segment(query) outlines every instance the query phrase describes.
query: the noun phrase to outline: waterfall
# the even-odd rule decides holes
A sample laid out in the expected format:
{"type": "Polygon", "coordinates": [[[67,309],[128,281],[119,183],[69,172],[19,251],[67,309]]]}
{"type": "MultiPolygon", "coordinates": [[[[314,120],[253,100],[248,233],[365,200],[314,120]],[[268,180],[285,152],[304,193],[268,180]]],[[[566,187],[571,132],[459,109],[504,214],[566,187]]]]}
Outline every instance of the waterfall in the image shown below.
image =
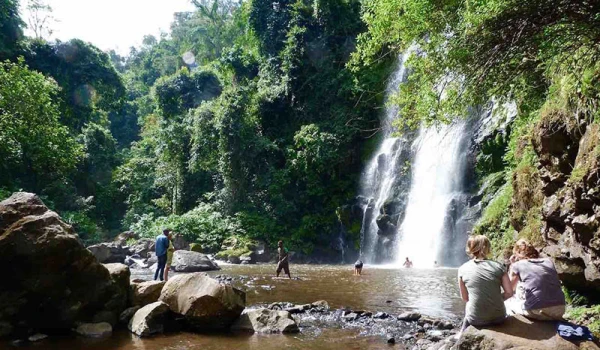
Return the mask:
{"type": "MultiPolygon", "coordinates": [[[[382,141],[374,157],[370,160],[362,177],[361,186],[361,196],[364,213],[361,231],[361,255],[366,262],[373,263],[392,260],[393,242],[399,217],[398,210],[401,204],[393,200],[399,196],[397,183],[400,173],[399,171],[409,159],[410,145],[408,137],[395,137],[392,123],[397,118],[398,112],[397,106],[386,104],[385,112],[382,121],[382,141]]],[[[390,96],[398,92],[399,85],[406,79],[407,73],[405,63],[411,52],[411,49],[405,54],[401,55],[398,60],[398,67],[394,72],[386,88],[386,103],[390,96]]]]}
{"type": "Polygon", "coordinates": [[[443,265],[457,265],[455,254],[444,254],[455,252],[454,246],[459,245],[463,250],[466,231],[458,235],[454,231],[458,217],[456,208],[465,196],[465,183],[464,178],[467,167],[467,148],[471,135],[466,121],[462,120],[453,124],[420,129],[419,135],[413,144],[414,154],[410,192],[404,220],[399,229],[397,244],[396,262],[401,264],[407,256],[418,267],[433,267],[435,261],[443,265]]]}
{"type": "MultiPolygon", "coordinates": [[[[436,261],[443,266],[457,266],[465,260],[464,245],[470,225],[461,218],[468,205],[469,195],[465,178],[468,168],[468,157],[472,134],[472,118],[457,121],[451,124],[431,127],[421,127],[417,135],[404,133],[401,137],[395,136],[392,122],[399,117],[397,107],[387,105],[382,120],[382,142],[365,169],[362,178],[359,198],[364,211],[361,233],[361,254],[367,263],[402,263],[407,256],[411,259],[416,267],[432,267],[436,261]]],[[[409,50],[407,54],[400,56],[398,66],[386,88],[386,96],[397,93],[399,86],[407,77],[406,60],[413,50],[409,50]]]]}

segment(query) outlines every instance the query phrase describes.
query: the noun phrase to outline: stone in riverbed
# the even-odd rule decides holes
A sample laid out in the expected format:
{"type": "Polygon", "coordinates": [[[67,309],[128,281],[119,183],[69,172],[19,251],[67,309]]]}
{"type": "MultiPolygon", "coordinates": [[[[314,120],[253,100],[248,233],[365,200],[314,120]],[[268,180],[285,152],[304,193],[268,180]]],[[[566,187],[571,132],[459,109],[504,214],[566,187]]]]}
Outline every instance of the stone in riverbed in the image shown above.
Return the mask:
{"type": "Polygon", "coordinates": [[[377,312],[374,316],[373,314],[373,318],[378,319],[385,319],[389,317],[389,315],[387,313],[383,312],[377,312]]]}
{"type": "Polygon", "coordinates": [[[169,306],[161,301],[157,301],[157,302],[147,305],[137,311],[129,322],[128,329],[135,334],[141,337],[147,337],[164,331],[164,325],[169,312],[169,306]]]}
{"type": "Polygon", "coordinates": [[[411,322],[419,320],[421,318],[421,314],[413,312],[406,312],[401,314],[397,317],[398,319],[398,320],[411,322]]]}
{"type": "Polygon", "coordinates": [[[170,310],[184,317],[186,321],[191,327],[201,331],[214,330],[224,330],[229,328],[241,314],[245,307],[246,293],[229,285],[222,284],[202,273],[194,273],[190,274],[178,275],[168,281],[163,288],[159,300],[169,305],[170,310]]]}
{"type": "Polygon", "coordinates": [[[314,308],[324,308],[325,310],[329,310],[329,306],[328,302],[324,300],[322,300],[314,302],[310,305],[314,308]]]}
{"type": "Polygon", "coordinates": [[[38,342],[47,338],[48,336],[48,335],[40,333],[35,333],[37,334],[32,335],[27,338],[30,342],[38,342]]]}
{"type": "Polygon", "coordinates": [[[10,273],[3,275],[0,303],[0,312],[3,322],[8,322],[15,331],[33,329],[44,331],[62,331],[71,330],[77,322],[84,322],[100,311],[109,311],[118,314],[127,301],[122,299],[121,288],[116,280],[112,278],[107,268],[101,265],[90,251],[83,247],[72,227],[61,220],[56,213],[48,209],[36,195],[29,193],[16,193],[0,203],[0,264],[11,267],[10,273]]]}
{"type": "Polygon", "coordinates": [[[75,330],[76,333],[80,335],[85,337],[96,338],[106,337],[112,335],[112,328],[111,324],[104,322],[99,323],[84,323],[79,325],[75,330]]]}
{"type": "Polygon", "coordinates": [[[108,311],[104,310],[106,311],[101,311],[94,315],[91,321],[93,323],[108,323],[114,327],[117,323],[118,319],[118,315],[111,311],[108,311]]]}
{"type": "Polygon", "coordinates": [[[102,264],[108,271],[114,283],[115,288],[114,293],[107,308],[115,312],[115,319],[117,318],[121,311],[126,308],[129,300],[130,286],[130,279],[131,275],[129,267],[127,265],[119,263],[114,263],[110,264],[102,264]]]}
{"type": "Polygon", "coordinates": [[[134,314],[142,307],[137,306],[133,306],[125,310],[120,314],[119,319],[119,323],[121,324],[128,325],[129,321],[133,318],[134,314]]]}
{"type": "Polygon", "coordinates": [[[354,321],[358,318],[358,314],[352,312],[343,316],[343,319],[346,321],[354,321]]]}
{"type": "Polygon", "coordinates": [[[205,271],[220,270],[219,266],[204,254],[191,251],[179,250],[174,252],[173,261],[171,267],[175,272],[200,272],[205,271]]]}
{"type": "Polygon", "coordinates": [[[275,311],[262,308],[264,309],[250,310],[246,310],[236,321],[231,328],[233,330],[250,331],[258,333],[299,333],[299,328],[289,312],[283,311],[275,311]]]}
{"type": "Polygon", "coordinates": [[[162,281],[146,281],[139,283],[131,283],[131,291],[132,305],[142,307],[152,303],[158,301],[162,290],[166,282],[162,281]]]}
{"type": "Polygon", "coordinates": [[[149,258],[149,254],[155,250],[155,240],[148,238],[142,238],[130,246],[131,255],[137,255],[144,259],[149,258]]]}
{"type": "Polygon", "coordinates": [[[104,263],[123,263],[128,255],[131,255],[131,252],[127,246],[123,246],[120,242],[111,242],[109,243],[102,243],[90,246],[87,249],[92,252],[99,262],[104,263]]]}

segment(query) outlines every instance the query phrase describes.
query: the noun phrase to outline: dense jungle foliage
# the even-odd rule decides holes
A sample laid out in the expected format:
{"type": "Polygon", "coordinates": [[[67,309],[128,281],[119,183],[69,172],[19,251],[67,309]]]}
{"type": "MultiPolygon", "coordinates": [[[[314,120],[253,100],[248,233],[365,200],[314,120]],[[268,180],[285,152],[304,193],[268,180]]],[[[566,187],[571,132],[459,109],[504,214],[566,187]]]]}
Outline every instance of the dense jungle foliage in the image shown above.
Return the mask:
{"type": "Polygon", "coordinates": [[[291,246],[306,253],[329,250],[332,238],[337,235],[336,207],[353,200],[366,148],[377,122],[385,84],[394,56],[354,73],[346,67],[359,34],[367,29],[361,19],[361,4],[355,0],[274,2],[262,0],[241,3],[227,0],[195,2],[196,12],[176,14],[170,31],[159,38],[145,36],[142,46],[123,57],[114,52],[104,53],[92,45],[78,40],[55,42],[23,37],[23,22],[18,16],[16,0],[1,0],[2,35],[0,45],[1,72],[0,87],[0,152],[3,159],[0,186],[2,198],[18,189],[35,192],[75,226],[82,238],[89,243],[110,238],[123,229],[133,229],[144,236],[155,236],[161,227],[168,226],[203,244],[208,251],[218,250],[221,241],[231,233],[272,242],[285,237],[291,246]]]}
{"type": "MultiPolygon", "coordinates": [[[[483,145],[476,169],[481,184],[494,178],[493,197],[475,231],[491,235],[498,256],[515,239],[515,232],[534,240],[539,239],[541,200],[535,193],[536,161],[530,138],[535,122],[553,116],[598,119],[600,35],[600,1],[553,0],[314,0],[193,1],[197,11],[176,14],[170,31],[159,38],[148,36],[124,58],[114,52],[105,53],[83,41],[52,42],[24,37],[16,0],[0,0],[0,149],[0,198],[17,189],[37,192],[76,227],[84,240],[98,241],[130,228],[150,237],[166,224],[215,250],[229,233],[272,242],[284,237],[294,248],[309,254],[329,249],[337,231],[336,209],[355,197],[360,172],[375,142],[386,80],[399,53],[410,52],[410,77],[391,102],[400,105],[399,130],[465,117],[469,108],[490,102],[517,104],[517,115],[506,134],[500,134],[483,145]]],[[[357,241],[359,233],[351,230],[349,239],[357,241]]]]}

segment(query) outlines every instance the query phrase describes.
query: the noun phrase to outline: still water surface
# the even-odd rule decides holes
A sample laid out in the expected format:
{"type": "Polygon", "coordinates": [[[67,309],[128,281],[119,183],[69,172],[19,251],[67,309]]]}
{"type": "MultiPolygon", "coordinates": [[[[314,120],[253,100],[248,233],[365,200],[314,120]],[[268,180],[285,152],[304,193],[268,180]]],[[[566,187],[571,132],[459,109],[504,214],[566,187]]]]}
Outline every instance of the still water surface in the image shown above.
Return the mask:
{"type": "MultiPolygon", "coordinates": [[[[459,297],[456,282],[456,269],[403,269],[366,266],[361,277],[352,276],[352,267],[325,265],[291,265],[292,277],[300,279],[274,278],[275,265],[222,265],[222,270],[208,273],[212,275],[245,276],[242,280],[233,283],[247,291],[247,305],[256,306],[278,301],[287,301],[300,304],[323,300],[327,300],[332,308],[348,307],[355,310],[382,311],[397,315],[405,311],[417,311],[425,315],[457,321],[463,315],[464,305],[459,297]]],[[[116,332],[111,338],[98,340],[53,338],[19,349],[39,349],[60,350],[89,349],[150,350],[167,349],[171,350],[190,349],[216,350],[237,349],[262,350],[299,349],[390,349],[382,336],[369,335],[364,329],[333,327],[311,327],[302,329],[299,335],[253,335],[231,334],[205,335],[186,333],[163,335],[148,339],[140,339],[125,331],[116,332]]],[[[149,270],[132,271],[134,278],[149,278],[149,270]]]]}

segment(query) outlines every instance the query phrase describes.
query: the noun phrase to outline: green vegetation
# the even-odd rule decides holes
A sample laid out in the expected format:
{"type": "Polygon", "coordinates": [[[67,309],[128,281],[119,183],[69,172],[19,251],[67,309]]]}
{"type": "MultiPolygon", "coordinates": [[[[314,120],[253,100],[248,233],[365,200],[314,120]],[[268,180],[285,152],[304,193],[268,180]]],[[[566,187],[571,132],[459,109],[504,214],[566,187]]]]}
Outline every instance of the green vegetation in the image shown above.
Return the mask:
{"type": "MultiPolygon", "coordinates": [[[[15,190],[34,191],[71,223],[87,243],[108,239],[124,229],[132,229],[144,237],[152,237],[167,225],[209,252],[217,252],[228,237],[235,236],[245,243],[230,249],[248,251],[248,242],[261,239],[271,244],[284,237],[292,249],[310,253],[319,248],[326,253],[338,229],[336,210],[353,199],[363,160],[373,148],[373,129],[378,126],[378,109],[382,103],[385,81],[395,60],[393,56],[354,72],[345,66],[355,48],[356,37],[365,30],[359,2],[351,0],[285,1],[275,6],[268,0],[240,3],[227,0],[193,1],[197,11],[176,14],[169,34],[159,38],[145,36],[143,45],[124,57],[113,51],[106,54],[92,45],[76,39],[66,42],[47,42],[42,34],[30,39],[22,36],[23,21],[19,17],[15,0],[0,0],[0,58],[10,60],[1,66],[0,99],[1,153],[0,196],[5,197],[15,190]],[[19,95],[26,95],[33,100],[20,104],[19,95]]],[[[353,228],[353,245],[358,246],[358,230],[353,228]]],[[[51,10],[40,2],[46,13],[51,10]]]]}
{"type": "Polygon", "coordinates": [[[424,1],[374,0],[364,4],[363,19],[369,29],[358,37],[358,49],[353,54],[350,66],[357,71],[391,54],[417,46],[408,62],[412,73],[394,100],[400,106],[403,117],[398,120],[398,127],[414,127],[424,123],[438,123],[469,115],[471,108],[493,100],[499,104],[510,100],[516,104],[517,115],[507,134],[500,134],[483,144],[476,168],[481,184],[487,182],[492,174],[505,173],[506,184],[486,208],[482,220],[474,231],[492,236],[497,256],[518,237],[526,237],[536,243],[541,243],[541,186],[537,169],[539,162],[533,150],[532,139],[537,121],[551,114],[567,125],[577,124],[575,118],[591,120],[598,117],[597,103],[600,73],[598,61],[600,48],[595,44],[600,36],[599,4],[574,1],[520,1],[514,0],[460,1],[424,1]]]}
{"type": "MultiPolygon", "coordinates": [[[[164,226],[171,226],[207,251],[217,251],[232,234],[246,240],[263,240],[271,244],[284,237],[291,248],[306,254],[327,251],[339,231],[338,220],[345,222],[351,245],[358,246],[361,226],[349,219],[346,207],[355,196],[361,169],[375,148],[386,80],[399,53],[406,52],[411,73],[392,102],[399,106],[398,131],[469,116],[473,109],[491,101],[516,103],[517,116],[505,130],[482,143],[476,166],[479,183],[486,186],[484,216],[474,231],[492,236],[495,255],[502,255],[518,236],[539,242],[541,205],[539,163],[532,141],[536,123],[576,124],[574,117],[591,120],[600,118],[596,102],[600,93],[599,4],[572,0],[488,0],[484,1],[380,0],[361,2],[353,0],[254,0],[240,3],[227,0],[195,1],[196,11],[176,14],[169,33],[159,38],[148,36],[124,58],[115,52],[104,53],[92,45],[76,39],[66,42],[46,42],[41,35],[25,38],[16,0],[0,0],[0,61],[0,110],[0,198],[16,190],[34,191],[77,228],[83,239],[90,242],[109,238],[129,228],[151,238],[164,226]]],[[[571,173],[571,182],[585,175],[579,167],[571,173]]]]}

